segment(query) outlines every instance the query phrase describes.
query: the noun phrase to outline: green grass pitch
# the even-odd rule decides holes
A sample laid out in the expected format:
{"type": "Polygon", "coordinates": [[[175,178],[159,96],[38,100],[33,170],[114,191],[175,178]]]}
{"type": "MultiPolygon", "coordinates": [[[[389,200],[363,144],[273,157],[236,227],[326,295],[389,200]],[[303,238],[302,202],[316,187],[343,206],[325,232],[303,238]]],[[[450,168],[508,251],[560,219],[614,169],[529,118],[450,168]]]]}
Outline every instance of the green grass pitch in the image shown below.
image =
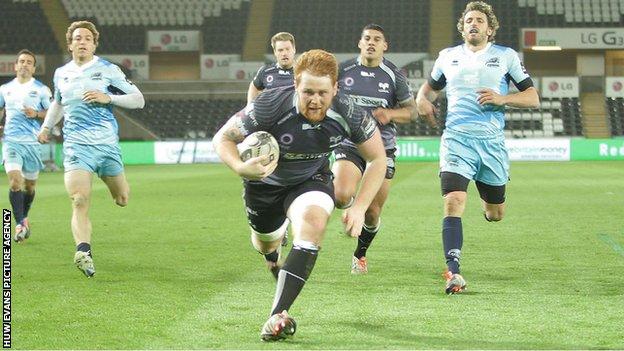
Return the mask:
{"type": "MultiPolygon", "coordinates": [[[[260,256],[252,249],[242,204],[240,180],[223,165],[135,166],[126,169],[132,192],[128,208],[116,208],[102,182],[95,179],[91,213],[94,234],[92,244],[97,276],[87,280],[73,265],[74,246],[69,221],[71,210],[60,173],[42,174],[30,218],[33,234],[25,244],[13,244],[12,279],[13,347],[17,349],[474,349],[624,349],[624,283],[624,162],[547,162],[543,163],[513,163],[506,218],[501,223],[487,223],[482,217],[477,191],[471,184],[464,222],[463,272],[469,287],[464,295],[445,296],[441,274],[444,267],[440,233],[442,209],[436,163],[399,163],[393,187],[382,217],[382,229],[368,253],[370,274],[356,277],[348,273],[355,241],[342,235],[338,210],[333,214],[314,273],[290,312],[299,323],[295,338],[275,344],[261,343],[258,332],[268,316],[275,285],[260,256]]],[[[4,208],[9,207],[7,195],[0,199],[4,208]]]]}

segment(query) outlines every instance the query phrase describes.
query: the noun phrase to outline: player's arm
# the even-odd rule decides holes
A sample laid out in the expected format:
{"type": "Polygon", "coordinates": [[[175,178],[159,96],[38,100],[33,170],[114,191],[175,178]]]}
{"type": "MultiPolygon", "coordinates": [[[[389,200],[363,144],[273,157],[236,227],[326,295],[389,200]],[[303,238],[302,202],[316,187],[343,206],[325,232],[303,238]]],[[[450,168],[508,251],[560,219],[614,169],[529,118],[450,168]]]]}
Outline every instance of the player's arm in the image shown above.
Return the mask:
{"type": "Polygon", "coordinates": [[[425,118],[430,125],[435,126],[437,123],[435,119],[437,112],[433,102],[438,98],[440,89],[435,89],[429,82],[425,82],[420,88],[417,94],[416,100],[417,112],[420,117],[425,118]]]}
{"type": "Polygon", "coordinates": [[[241,130],[243,129],[243,121],[244,111],[240,111],[229,119],[223,127],[222,126],[212,139],[213,145],[217,154],[227,166],[240,176],[250,180],[259,180],[267,176],[273,169],[268,166],[261,165],[268,157],[267,155],[251,158],[244,162],[240,159],[237,147],[237,144],[243,141],[245,136],[241,130]]]}
{"type": "Polygon", "coordinates": [[[63,115],[63,108],[61,104],[55,100],[50,104],[49,110],[48,109],[38,135],[37,138],[40,143],[48,143],[49,139],[50,132],[55,125],[60,121],[63,115]]]}
{"type": "Polygon", "coordinates": [[[263,91],[259,89],[254,85],[254,82],[250,82],[247,94],[247,104],[248,104],[254,101],[258,95],[263,91]]]}
{"type": "Polygon", "coordinates": [[[247,103],[248,105],[256,99],[257,97],[265,88],[262,79],[263,75],[266,67],[264,65],[259,68],[249,86],[247,96],[247,103]]]}
{"type": "Polygon", "coordinates": [[[500,106],[505,106],[503,105],[519,108],[536,108],[540,106],[539,96],[536,89],[531,86],[517,93],[506,95],[501,95],[490,89],[480,89],[476,92],[479,94],[478,101],[480,105],[490,104],[500,106]]]}
{"type": "Polygon", "coordinates": [[[25,106],[22,110],[22,111],[26,117],[30,118],[34,118],[43,119],[46,117],[46,114],[47,110],[46,109],[38,111],[30,107],[25,106]]]}
{"type": "Polygon", "coordinates": [[[383,125],[387,124],[391,122],[402,123],[408,123],[416,119],[418,115],[416,109],[416,105],[413,99],[409,99],[398,104],[401,107],[393,109],[378,108],[373,111],[373,117],[383,125]]]}

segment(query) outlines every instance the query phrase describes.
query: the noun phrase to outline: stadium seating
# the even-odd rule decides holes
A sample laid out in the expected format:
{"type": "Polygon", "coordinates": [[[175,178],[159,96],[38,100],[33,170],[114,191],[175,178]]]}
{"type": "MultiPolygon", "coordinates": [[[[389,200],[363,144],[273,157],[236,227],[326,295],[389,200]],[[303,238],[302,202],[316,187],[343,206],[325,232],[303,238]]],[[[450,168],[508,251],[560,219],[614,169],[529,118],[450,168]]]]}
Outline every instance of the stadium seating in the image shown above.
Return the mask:
{"type": "Polygon", "coordinates": [[[0,54],[15,54],[20,50],[26,48],[32,51],[36,54],[56,54],[60,53],[59,48],[47,19],[39,5],[38,1],[28,1],[0,0],[0,14],[3,18],[0,22],[0,54]]]}
{"type": "Polygon", "coordinates": [[[148,100],[144,109],[127,111],[128,115],[163,139],[200,138],[211,138],[230,116],[245,107],[246,101],[235,99],[223,100],[201,100],[193,99],[191,100],[148,100]]]}
{"type": "Polygon", "coordinates": [[[611,128],[611,136],[624,136],[624,98],[607,98],[606,102],[609,115],[609,120],[611,128]]]}
{"type": "MultiPolygon", "coordinates": [[[[564,28],[571,27],[619,27],[624,26],[624,1],[618,0],[488,0],[487,2],[492,5],[496,15],[501,25],[496,36],[496,41],[502,44],[519,50],[520,29],[528,27],[564,28]]],[[[464,0],[454,1],[456,18],[459,18],[469,0],[464,0]]],[[[456,33],[457,43],[462,41],[460,34],[456,33]]]]}
{"type": "Polygon", "coordinates": [[[71,20],[79,20],[86,19],[95,23],[104,38],[112,38],[116,40],[103,40],[98,50],[100,53],[113,54],[142,54],[146,52],[146,34],[148,30],[170,29],[183,30],[201,30],[203,34],[203,52],[215,54],[228,53],[241,53],[243,44],[250,3],[246,0],[137,0],[133,1],[113,0],[61,0],[71,20]]]}
{"type": "MultiPolygon", "coordinates": [[[[429,0],[391,1],[367,0],[318,0],[314,1],[302,0],[276,0],[271,27],[271,33],[286,31],[293,33],[300,44],[299,52],[313,48],[323,48],[333,52],[357,52],[357,43],[362,27],[371,22],[376,23],[384,27],[392,52],[427,52],[429,44],[429,0]]],[[[267,52],[271,52],[271,48],[267,45],[267,52]]]]}

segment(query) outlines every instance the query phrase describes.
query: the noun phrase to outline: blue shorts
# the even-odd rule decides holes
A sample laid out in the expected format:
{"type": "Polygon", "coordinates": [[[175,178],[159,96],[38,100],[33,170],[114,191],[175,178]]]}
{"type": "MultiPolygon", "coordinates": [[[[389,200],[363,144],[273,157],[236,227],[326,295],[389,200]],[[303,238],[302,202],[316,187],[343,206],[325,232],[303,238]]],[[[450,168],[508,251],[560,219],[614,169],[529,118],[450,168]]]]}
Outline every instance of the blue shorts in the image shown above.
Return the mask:
{"type": "Polygon", "coordinates": [[[104,144],[92,145],[82,144],[64,143],[63,147],[64,157],[64,166],[65,172],[79,169],[88,171],[92,173],[97,173],[99,177],[110,176],[116,176],[123,173],[124,169],[121,154],[121,150],[118,144],[112,145],[104,144]]]}
{"type": "Polygon", "coordinates": [[[457,132],[445,130],[441,138],[440,151],[440,172],[449,172],[459,174],[470,179],[494,186],[498,186],[505,185],[509,179],[509,158],[505,144],[504,135],[489,137],[479,137],[457,132]]]}
{"type": "Polygon", "coordinates": [[[39,171],[41,171],[44,166],[41,159],[40,147],[39,144],[24,144],[5,141],[2,146],[2,150],[3,164],[7,173],[11,171],[17,170],[21,171],[25,179],[32,180],[37,179],[39,171]]]}

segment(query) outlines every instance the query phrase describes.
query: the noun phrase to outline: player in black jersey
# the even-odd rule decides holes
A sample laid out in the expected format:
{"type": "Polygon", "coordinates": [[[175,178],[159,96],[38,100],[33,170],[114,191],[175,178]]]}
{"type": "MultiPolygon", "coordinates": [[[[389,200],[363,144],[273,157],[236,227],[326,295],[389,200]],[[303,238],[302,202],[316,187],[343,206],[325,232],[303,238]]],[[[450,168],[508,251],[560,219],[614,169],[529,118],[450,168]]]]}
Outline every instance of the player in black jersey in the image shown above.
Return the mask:
{"type": "Polygon", "coordinates": [[[281,32],[274,35],[271,39],[271,44],[276,62],[263,65],[258,71],[249,86],[247,96],[247,104],[251,103],[263,90],[284,86],[294,85],[293,69],[294,57],[296,52],[295,45],[295,39],[293,35],[287,32],[281,32]]]}
{"type": "MultiPolygon", "coordinates": [[[[352,258],[351,269],[352,274],[364,274],[368,272],[366,253],[380,227],[380,215],[389,192],[391,180],[395,174],[396,128],[395,123],[408,123],[417,118],[416,107],[413,95],[406,78],[393,63],[384,58],[384,53],[388,48],[383,28],[375,24],[368,24],[363,28],[358,45],[361,53],[358,57],[341,63],[339,71],[339,91],[353,98],[355,103],[372,114],[379,125],[387,159],[386,179],[366,212],[365,223],[352,258]]],[[[345,140],[335,151],[336,161],[332,167],[335,175],[336,203],[338,208],[348,208],[358,188],[358,184],[367,165],[355,146],[350,140],[345,140]]]]}
{"type": "Polygon", "coordinates": [[[334,207],[334,192],[329,162],[330,153],[347,137],[356,143],[359,151],[369,164],[362,178],[362,186],[351,207],[342,214],[346,233],[352,236],[359,236],[364,220],[364,214],[382,183],[386,168],[384,150],[379,131],[371,115],[354,104],[351,98],[337,93],[337,62],[333,55],[322,50],[311,50],[300,56],[295,65],[295,85],[269,90],[258,96],[255,102],[233,116],[219,131],[213,139],[216,151],[225,164],[244,179],[244,198],[254,247],[262,253],[274,252],[278,247],[290,221],[293,238],[293,247],[278,275],[277,287],[270,317],[261,330],[262,339],[268,341],[282,339],[295,333],[295,322],[287,313],[310,275],[315,263],[330,215],[334,207]],[[247,135],[262,130],[271,133],[280,144],[279,164],[273,173],[267,174],[270,167],[261,165],[266,156],[241,161],[236,147],[247,135]]]}

